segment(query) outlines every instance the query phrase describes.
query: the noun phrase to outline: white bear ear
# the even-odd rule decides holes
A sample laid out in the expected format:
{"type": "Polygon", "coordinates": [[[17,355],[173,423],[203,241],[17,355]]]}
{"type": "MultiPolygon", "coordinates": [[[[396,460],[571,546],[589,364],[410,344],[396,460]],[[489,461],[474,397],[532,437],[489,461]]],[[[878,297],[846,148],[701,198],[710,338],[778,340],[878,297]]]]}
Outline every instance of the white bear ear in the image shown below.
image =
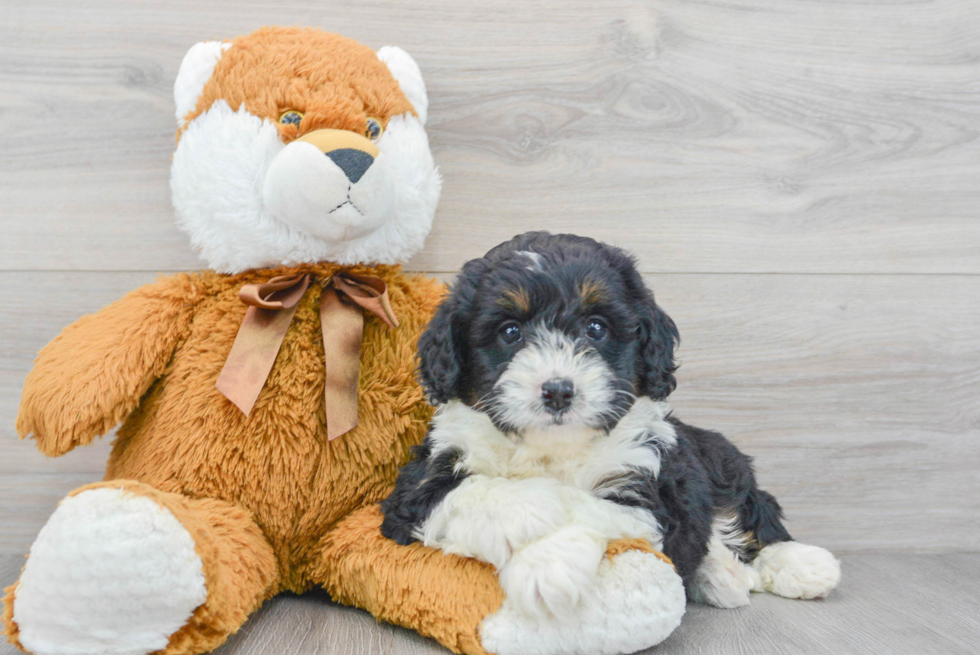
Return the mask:
{"type": "Polygon", "coordinates": [[[174,97],[176,108],[175,116],[180,127],[184,127],[185,123],[184,117],[195,108],[198,100],[216,65],[225,50],[231,47],[231,42],[206,41],[197,43],[189,49],[182,62],[174,86],[174,97]]]}
{"type": "Polygon", "coordinates": [[[377,51],[378,58],[386,64],[392,74],[398,82],[401,89],[415,110],[421,123],[425,125],[427,119],[428,101],[426,87],[419,67],[413,58],[404,50],[395,46],[384,46],[377,51]]]}

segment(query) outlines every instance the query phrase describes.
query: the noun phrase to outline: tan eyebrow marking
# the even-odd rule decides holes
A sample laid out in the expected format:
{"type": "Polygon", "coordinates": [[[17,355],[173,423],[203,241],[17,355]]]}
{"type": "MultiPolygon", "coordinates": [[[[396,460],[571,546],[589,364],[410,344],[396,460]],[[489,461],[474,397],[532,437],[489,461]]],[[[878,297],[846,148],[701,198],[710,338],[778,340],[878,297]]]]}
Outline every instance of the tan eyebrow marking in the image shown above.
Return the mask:
{"type": "Polygon", "coordinates": [[[509,289],[503,293],[503,296],[498,300],[498,304],[508,307],[515,308],[526,313],[530,311],[530,298],[526,289],[520,287],[515,289],[509,289]]]}
{"type": "Polygon", "coordinates": [[[593,280],[585,280],[580,284],[579,291],[580,297],[583,305],[593,305],[598,304],[606,300],[608,296],[606,287],[602,284],[593,280]]]}

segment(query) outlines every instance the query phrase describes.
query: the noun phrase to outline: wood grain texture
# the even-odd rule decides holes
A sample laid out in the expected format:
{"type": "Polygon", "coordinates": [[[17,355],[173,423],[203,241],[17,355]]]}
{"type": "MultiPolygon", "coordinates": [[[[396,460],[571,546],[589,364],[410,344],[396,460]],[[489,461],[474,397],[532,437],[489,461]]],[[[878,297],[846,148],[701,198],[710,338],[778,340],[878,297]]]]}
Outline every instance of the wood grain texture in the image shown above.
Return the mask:
{"type": "MultiPolygon", "coordinates": [[[[751,605],[733,611],[690,605],[680,627],[663,644],[644,652],[648,655],[787,655],[971,655],[977,652],[977,639],[980,634],[980,605],[975,590],[980,578],[980,554],[911,555],[907,554],[873,554],[844,557],[842,585],[825,601],[791,601],[767,594],[754,594],[751,605]]],[[[365,612],[332,604],[326,597],[312,594],[300,597],[280,596],[267,603],[214,655],[264,655],[271,652],[295,655],[438,655],[450,652],[410,631],[377,622],[365,612]]],[[[7,584],[15,580],[24,561],[22,557],[0,555],[0,583],[7,584]]],[[[0,655],[14,655],[19,652],[7,644],[0,644],[0,655]]]]}
{"type": "MultiPolygon", "coordinates": [[[[976,326],[980,324],[980,278],[973,276],[662,275],[646,276],[661,303],[678,324],[681,334],[679,386],[672,400],[679,416],[692,424],[721,430],[755,459],[761,483],[780,498],[795,536],[845,553],[874,550],[975,551],[980,533],[980,450],[975,436],[980,420],[980,351],[976,326]]],[[[63,493],[84,482],[101,478],[108,451],[108,438],[51,461],[40,455],[30,442],[18,441],[12,428],[21,384],[36,352],[66,324],[154,276],[123,273],[0,273],[0,306],[15,306],[23,288],[31,288],[35,303],[18,310],[21,329],[0,326],[0,392],[0,544],[0,553],[23,553],[63,493]]]]}
{"type": "Polygon", "coordinates": [[[4,209],[0,265],[7,270],[179,270],[199,265],[173,224],[169,201],[168,170],[174,130],[170,89],[183,53],[196,40],[234,36],[268,22],[315,25],[352,36],[372,46],[397,43],[416,55],[429,83],[432,144],[446,182],[433,236],[411,265],[418,270],[449,271],[516,232],[535,227],[578,232],[630,245],[650,272],[775,272],[980,273],[980,138],[980,5],[974,0],[891,1],[733,0],[727,2],[594,0],[468,2],[433,0],[418,2],[277,2],[250,0],[199,2],[8,0],[0,24],[0,107],[6,119],[0,135],[0,205],[4,209]]]}
{"type": "MultiPolygon", "coordinates": [[[[0,15],[0,444],[0,583],[12,582],[35,535],[65,492],[102,476],[109,438],[50,461],[13,433],[22,382],[37,351],[66,325],[164,272],[202,266],[173,222],[168,181],[174,129],[171,88],[181,57],[193,42],[242,34],[266,23],[315,25],[377,47],[391,42],[410,50],[423,69],[431,96],[429,136],[446,183],[433,234],[410,268],[451,274],[466,260],[528,228],[578,232],[631,248],[683,336],[676,413],[690,423],[723,431],[755,459],[761,481],[784,505],[795,537],[853,555],[845,557],[843,586],[826,602],[793,602],[760,594],[750,607],[730,612],[692,606],[679,631],[649,655],[735,653],[758,654],[977,653],[980,555],[949,552],[977,550],[980,527],[980,105],[980,6],[975,0],[500,0],[491,4],[460,0],[317,2],[250,0],[199,2],[6,0],[0,15]]],[[[432,642],[315,595],[271,600],[219,653],[225,655],[264,653],[444,653],[432,642]]]]}

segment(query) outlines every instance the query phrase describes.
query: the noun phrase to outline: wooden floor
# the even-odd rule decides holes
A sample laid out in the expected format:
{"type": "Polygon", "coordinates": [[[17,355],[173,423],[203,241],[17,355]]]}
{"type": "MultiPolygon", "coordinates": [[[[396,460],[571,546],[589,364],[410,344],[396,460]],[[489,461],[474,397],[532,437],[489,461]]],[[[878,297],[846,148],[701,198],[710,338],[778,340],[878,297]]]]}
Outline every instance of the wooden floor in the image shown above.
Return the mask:
{"type": "MultiPolygon", "coordinates": [[[[892,553],[848,556],[843,559],[843,584],[824,601],[791,601],[767,594],[754,594],[751,605],[733,611],[690,605],[680,627],[665,642],[643,653],[656,655],[976,655],[980,638],[980,602],[975,585],[980,576],[980,554],[917,555],[892,553]]],[[[448,651],[435,642],[404,629],[378,622],[366,612],[333,604],[326,596],[311,594],[302,597],[279,596],[268,603],[214,655],[449,655],[448,651]]],[[[23,559],[0,555],[0,583],[7,584],[15,578],[23,559]]],[[[0,644],[0,655],[14,655],[19,652],[8,644],[0,644]]]]}
{"type": "MultiPolygon", "coordinates": [[[[37,351],[65,325],[163,273],[202,266],[173,222],[167,179],[175,132],[171,88],[182,55],[195,41],[233,36],[267,23],[314,25],[349,35],[373,47],[397,43],[415,55],[429,83],[431,143],[446,183],[433,234],[409,267],[449,279],[463,262],[524,229],[570,230],[629,247],[682,333],[680,385],[672,400],[682,419],[724,432],[755,458],[762,484],[781,498],[794,536],[848,554],[842,593],[825,603],[795,604],[764,596],[737,613],[693,608],[678,633],[657,652],[955,653],[980,651],[971,589],[980,586],[976,556],[952,554],[980,551],[980,4],[975,0],[475,0],[273,2],[269,0],[131,0],[5,0],[0,19],[0,557],[21,557],[63,494],[102,475],[109,440],[48,462],[12,429],[22,382],[37,351]]],[[[296,652],[421,652],[428,643],[317,599],[286,598],[271,604],[228,648],[228,652],[296,652]]]]}

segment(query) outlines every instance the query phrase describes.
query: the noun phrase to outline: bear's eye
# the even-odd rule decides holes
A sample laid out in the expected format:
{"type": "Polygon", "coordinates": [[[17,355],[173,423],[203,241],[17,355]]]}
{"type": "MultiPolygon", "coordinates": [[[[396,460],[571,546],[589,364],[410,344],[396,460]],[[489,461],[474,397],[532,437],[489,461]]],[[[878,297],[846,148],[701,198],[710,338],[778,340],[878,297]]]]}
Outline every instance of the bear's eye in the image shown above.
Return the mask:
{"type": "Polygon", "coordinates": [[[383,128],[379,120],[372,117],[368,117],[366,125],[365,136],[375,142],[383,134],[383,128]]]}
{"type": "Polygon", "coordinates": [[[303,114],[300,112],[293,110],[288,110],[281,115],[279,119],[279,123],[286,125],[294,125],[298,126],[302,120],[303,114]]]}

